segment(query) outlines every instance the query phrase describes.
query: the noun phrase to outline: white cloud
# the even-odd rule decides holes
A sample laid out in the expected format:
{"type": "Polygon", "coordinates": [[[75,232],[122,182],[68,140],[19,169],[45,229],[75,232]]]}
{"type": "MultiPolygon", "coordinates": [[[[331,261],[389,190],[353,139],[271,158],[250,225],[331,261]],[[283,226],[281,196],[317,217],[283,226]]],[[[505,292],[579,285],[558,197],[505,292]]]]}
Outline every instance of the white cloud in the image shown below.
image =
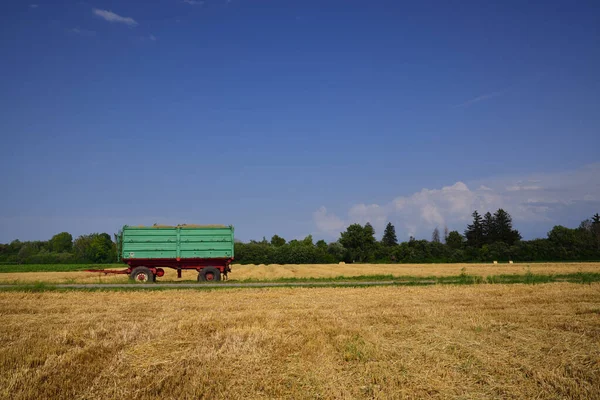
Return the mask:
{"type": "Polygon", "coordinates": [[[397,197],[386,204],[356,204],[349,209],[346,217],[342,218],[330,213],[323,207],[312,216],[319,231],[333,238],[349,224],[370,222],[378,232],[382,232],[387,222],[391,221],[398,226],[399,238],[402,234],[428,237],[433,228],[447,225],[453,229],[464,229],[474,210],[483,213],[501,208],[506,209],[513,217],[516,223],[530,223],[555,221],[557,216],[577,214],[581,211],[582,204],[587,204],[587,208],[600,207],[600,162],[576,170],[544,174],[533,174],[524,178],[492,178],[468,185],[460,181],[440,189],[424,189],[410,195],[397,197]]]}
{"type": "Polygon", "coordinates": [[[386,222],[387,211],[385,207],[380,206],[376,204],[367,205],[359,204],[352,207],[349,212],[349,216],[353,221],[358,223],[365,224],[368,222],[375,226],[376,225],[378,226],[386,222]]]}
{"type": "Polygon", "coordinates": [[[39,7],[39,5],[37,4],[31,4],[30,3],[29,8],[34,9],[39,7]]]}
{"type": "Polygon", "coordinates": [[[440,212],[440,211],[436,205],[426,204],[421,210],[421,216],[424,220],[430,224],[440,225],[444,223],[444,219],[440,212]]]}
{"type": "Polygon", "coordinates": [[[78,35],[85,36],[95,36],[97,32],[88,30],[77,28],[73,28],[68,31],[70,32],[78,35]]]}
{"type": "Polygon", "coordinates": [[[156,41],[156,37],[154,35],[150,34],[149,37],[150,40],[152,41],[156,41]]]}
{"type": "Polygon", "coordinates": [[[129,17],[124,17],[117,14],[111,11],[97,9],[93,8],[93,13],[98,16],[109,22],[113,22],[122,23],[132,27],[139,25],[133,18],[129,17]]]}
{"type": "Polygon", "coordinates": [[[527,191],[542,190],[543,188],[544,187],[540,186],[536,184],[541,182],[539,179],[535,179],[537,180],[532,180],[525,182],[521,181],[514,185],[509,186],[505,189],[508,191],[527,191]]]}
{"type": "Polygon", "coordinates": [[[345,222],[336,216],[329,213],[325,207],[322,207],[313,213],[313,218],[316,224],[318,231],[334,236],[338,235],[342,231],[345,226],[345,222]]]}

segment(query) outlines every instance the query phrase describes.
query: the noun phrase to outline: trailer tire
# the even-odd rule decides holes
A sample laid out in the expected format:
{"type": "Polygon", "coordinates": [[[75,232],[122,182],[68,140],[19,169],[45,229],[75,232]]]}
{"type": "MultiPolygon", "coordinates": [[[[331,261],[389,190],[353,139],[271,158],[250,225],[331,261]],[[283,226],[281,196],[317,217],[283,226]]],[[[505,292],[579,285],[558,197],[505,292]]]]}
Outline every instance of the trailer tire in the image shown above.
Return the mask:
{"type": "Polygon", "coordinates": [[[147,283],[154,282],[154,275],[150,269],[146,267],[138,267],[134,269],[133,270],[130,275],[130,279],[137,283],[147,283]]]}
{"type": "Polygon", "coordinates": [[[212,267],[206,267],[201,270],[198,275],[198,281],[220,281],[221,279],[221,274],[219,269],[212,267]]]}

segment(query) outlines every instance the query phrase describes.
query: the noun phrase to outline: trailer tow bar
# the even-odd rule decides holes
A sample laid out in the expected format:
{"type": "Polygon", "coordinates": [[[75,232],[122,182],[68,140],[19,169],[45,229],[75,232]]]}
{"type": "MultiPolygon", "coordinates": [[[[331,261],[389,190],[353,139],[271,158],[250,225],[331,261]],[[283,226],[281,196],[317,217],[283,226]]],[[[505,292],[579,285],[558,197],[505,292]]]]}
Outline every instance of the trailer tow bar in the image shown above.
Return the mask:
{"type": "Polygon", "coordinates": [[[130,273],[129,269],[119,270],[111,270],[93,269],[88,269],[83,271],[88,272],[96,273],[94,272],[100,273],[104,273],[105,275],[110,274],[128,274],[130,273]]]}

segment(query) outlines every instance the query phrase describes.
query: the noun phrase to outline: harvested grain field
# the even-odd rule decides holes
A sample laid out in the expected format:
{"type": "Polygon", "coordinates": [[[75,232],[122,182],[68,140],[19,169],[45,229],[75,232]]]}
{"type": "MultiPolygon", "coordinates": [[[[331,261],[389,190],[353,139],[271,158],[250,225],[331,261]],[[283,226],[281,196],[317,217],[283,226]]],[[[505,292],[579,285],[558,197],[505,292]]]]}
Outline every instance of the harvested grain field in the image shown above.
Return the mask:
{"type": "Polygon", "coordinates": [[[235,265],[231,274],[231,279],[242,280],[263,280],[283,278],[333,278],[341,276],[351,277],[367,275],[416,276],[420,277],[435,276],[455,276],[464,272],[468,274],[483,276],[505,274],[523,274],[529,271],[535,274],[561,274],[581,272],[600,272],[600,263],[546,263],[534,264],[530,263],[512,264],[489,264],[344,264],[340,265],[332,264],[284,265],[235,265]]]}
{"type": "MultiPolygon", "coordinates": [[[[455,276],[464,272],[471,275],[487,276],[505,274],[522,274],[529,272],[536,274],[564,274],[582,272],[600,273],[600,263],[557,263],[481,264],[322,264],[282,265],[233,265],[229,281],[259,280],[272,280],[290,278],[322,278],[353,277],[367,275],[389,275],[397,277],[408,276],[424,277],[429,276],[455,276]]],[[[124,275],[108,275],[79,271],[74,272],[28,272],[0,273],[0,283],[29,283],[36,282],[59,283],[125,283],[129,279],[124,275]]],[[[165,269],[165,276],[158,280],[162,282],[178,281],[176,271],[171,269],[165,269]]],[[[183,271],[183,280],[197,280],[197,271],[183,271]]]]}
{"type": "Polygon", "coordinates": [[[14,399],[63,398],[173,398],[426,398],[600,398],[600,285],[556,283],[540,285],[497,285],[410,287],[229,290],[225,291],[113,292],[88,292],[0,293],[0,397],[14,399]]]}

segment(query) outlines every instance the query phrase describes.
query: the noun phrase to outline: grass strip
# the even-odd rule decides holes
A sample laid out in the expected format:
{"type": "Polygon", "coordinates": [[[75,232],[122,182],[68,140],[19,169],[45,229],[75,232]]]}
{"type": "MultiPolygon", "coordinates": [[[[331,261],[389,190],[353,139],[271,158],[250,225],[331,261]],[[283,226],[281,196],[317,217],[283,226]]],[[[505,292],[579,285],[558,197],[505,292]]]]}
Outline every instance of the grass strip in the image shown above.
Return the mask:
{"type": "Polygon", "coordinates": [[[436,277],[416,277],[412,276],[400,277],[391,277],[384,275],[376,276],[380,279],[363,279],[366,277],[352,277],[333,279],[283,280],[252,282],[236,282],[242,286],[227,286],[226,281],[220,287],[212,284],[197,283],[189,286],[185,286],[175,283],[164,286],[157,284],[122,284],[122,286],[115,287],[108,284],[79,284],[75,286],[60,284],[49,284],[42,282],[31,284],[0,285],[0,291],[39,292],[76,290],[81,291],[97,291],[108,290],[117,291],[140,290],[165,290],[180,289],[203,290],[250,289],[273,287],[281,288],[300,287],[371,287],[365,284],[372,281],[375,286],[389,285],[394,286],[460,285],[497,284],[527,284],[532,285],[559,282],[565,282],[577,284],[590,284],[600,282],[600,273],[580,273],[548,275],[527,273],[520,275],[495,275],[484,277],[476,275],[461,274],[456,276],[436,277]],[[243,286],[246,283],[252,286],[243,286]]]}

